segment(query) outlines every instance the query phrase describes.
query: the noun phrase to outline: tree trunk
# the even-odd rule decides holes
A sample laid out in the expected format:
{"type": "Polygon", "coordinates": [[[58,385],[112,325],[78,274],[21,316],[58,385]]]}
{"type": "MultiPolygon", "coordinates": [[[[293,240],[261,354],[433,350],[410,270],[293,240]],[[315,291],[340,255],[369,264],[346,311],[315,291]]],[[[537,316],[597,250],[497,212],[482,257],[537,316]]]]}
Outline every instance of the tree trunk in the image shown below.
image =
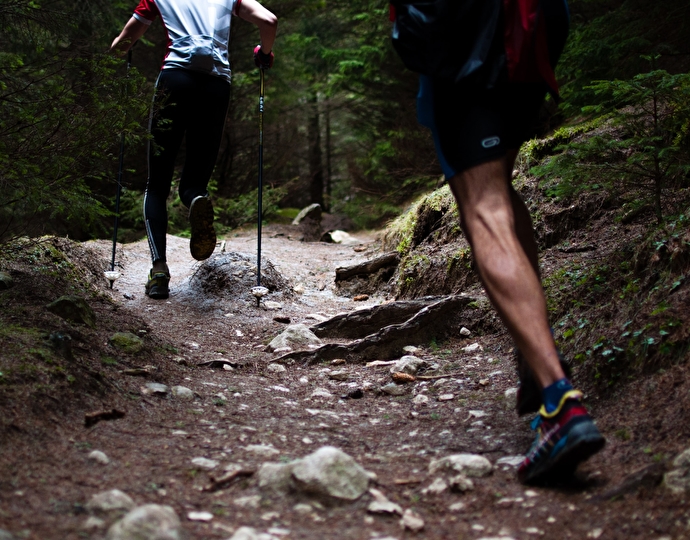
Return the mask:
{"type": "Polygon", "coordinates": [[[311,203],[317,203],[324,207],[324,200],[323,196],[324,188],[324,180],[322,160],[322,154],[320,138],[320,122],[318,102],[318,95],[315,93],[310,96],[308,101],[309,105],[308,130],[309,152],[310,194],[311,203]]]}

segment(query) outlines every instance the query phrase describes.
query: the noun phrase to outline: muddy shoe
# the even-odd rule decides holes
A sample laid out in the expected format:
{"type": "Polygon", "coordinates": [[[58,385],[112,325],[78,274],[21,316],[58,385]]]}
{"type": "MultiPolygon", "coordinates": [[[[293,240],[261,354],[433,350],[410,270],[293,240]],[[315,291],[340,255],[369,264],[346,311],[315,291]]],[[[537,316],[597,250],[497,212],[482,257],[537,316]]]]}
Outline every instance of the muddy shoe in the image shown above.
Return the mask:
{"type": "MultiPolygon", "coordinates": [[[[521,352],[517,349],[517,366],[519,382],[516,408],[518,415],[522,415],[537,412],[542,405],[542,394],[541,389],[534,377],[521,352]]],[[[571,371],[559,351],[559,361],[567,379],[571,377],[571,371]]]]}
{"type": "Polygon", "coordinates": [[[146,295],[154,299],[167,299],[169,296],[169,287],[170,275],[164,272],[156,272],[150,271],[145,288],[146,295]]]}
{"type": "Polygon", "coordinates": [[[213,224],[214,218],[213,207],[208,197],[198,196],[192,201],[189,212],[189,218],[191,229],[190,251],[193,258],[200,261],[209,258],[216,246],[216,235],[213,224]]]}
{"type": "Polygon", "coordinates": [[[537,431],[536,439],[518,470],[518,479],[525,484],[550,484],[566,480],[572,475],[579,464],[605,447],[605,440],[581,403],[582,393],[573,389],[564,394],[557,409],[551,413],[547,413],[543,405],[532,424],[532,428],[537,431]]]}

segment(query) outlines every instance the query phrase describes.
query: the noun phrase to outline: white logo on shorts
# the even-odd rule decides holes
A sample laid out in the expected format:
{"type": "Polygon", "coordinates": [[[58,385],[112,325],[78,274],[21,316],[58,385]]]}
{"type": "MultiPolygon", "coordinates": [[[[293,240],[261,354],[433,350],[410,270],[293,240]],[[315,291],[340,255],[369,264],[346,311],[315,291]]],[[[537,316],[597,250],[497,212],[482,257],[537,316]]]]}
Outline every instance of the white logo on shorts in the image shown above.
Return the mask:
{"type": "Polygon", "coordinates": [[[498,136],[494,136],[485,139],[481,141],[481,145],[486,149],[494,147],[500,144],[500,139],[498,136]]]}

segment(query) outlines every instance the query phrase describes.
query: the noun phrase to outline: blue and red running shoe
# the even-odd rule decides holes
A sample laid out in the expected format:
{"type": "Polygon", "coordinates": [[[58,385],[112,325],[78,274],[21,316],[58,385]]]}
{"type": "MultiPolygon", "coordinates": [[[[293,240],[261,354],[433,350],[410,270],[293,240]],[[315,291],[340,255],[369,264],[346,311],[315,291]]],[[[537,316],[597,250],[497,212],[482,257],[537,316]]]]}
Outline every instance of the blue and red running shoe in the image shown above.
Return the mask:
{"type": "Polygon", "coordinates": [[[606,441],[595,425],[581,402],[582,392],[572,389],[564,394],[557,409],[551,413],[547,413],[543,405],[532,423],[532,429],[537,431],[536,439],[518,470],[518,479],[525,484],[540,484],[562,481],[573,474],[578,465],[602,449],[606,441]]]}

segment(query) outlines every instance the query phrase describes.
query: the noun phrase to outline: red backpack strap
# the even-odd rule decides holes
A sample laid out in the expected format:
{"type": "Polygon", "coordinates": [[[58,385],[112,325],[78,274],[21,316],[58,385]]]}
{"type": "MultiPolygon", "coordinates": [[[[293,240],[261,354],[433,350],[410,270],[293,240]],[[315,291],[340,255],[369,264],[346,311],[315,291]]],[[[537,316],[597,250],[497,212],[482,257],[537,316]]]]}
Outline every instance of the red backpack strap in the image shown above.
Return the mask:
{"type": "Polygon", "coordinates": [[[390,22],[395,22],[396,14],[395,6],[393,4],[389,4],[389,18],[390,22]]]}

